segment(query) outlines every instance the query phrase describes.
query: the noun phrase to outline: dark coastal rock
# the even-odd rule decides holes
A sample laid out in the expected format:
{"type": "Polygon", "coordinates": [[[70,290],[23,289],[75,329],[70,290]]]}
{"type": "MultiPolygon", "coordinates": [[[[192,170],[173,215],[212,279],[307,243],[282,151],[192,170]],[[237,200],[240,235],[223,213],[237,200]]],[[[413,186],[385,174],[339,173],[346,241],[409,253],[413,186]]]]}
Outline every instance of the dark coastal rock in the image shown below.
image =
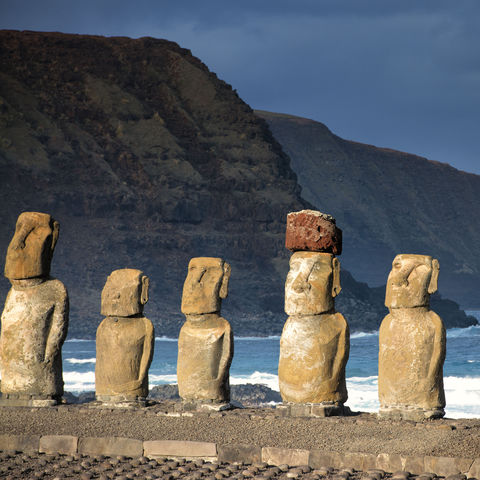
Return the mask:
{"type": "MultiPolygon", "coordinates": [[[[271,402],[281,402],[281,398],[279,392],[277,392],[264,385],[256,384],[246,384],[242,385],[231,385],[231,400],[246,405],[262,405],[271,402]]],[[[180,400],[178,393],[178,385],[159,385],[152,388],[150,391],[149,397],[154,400],[180,400]]]]}

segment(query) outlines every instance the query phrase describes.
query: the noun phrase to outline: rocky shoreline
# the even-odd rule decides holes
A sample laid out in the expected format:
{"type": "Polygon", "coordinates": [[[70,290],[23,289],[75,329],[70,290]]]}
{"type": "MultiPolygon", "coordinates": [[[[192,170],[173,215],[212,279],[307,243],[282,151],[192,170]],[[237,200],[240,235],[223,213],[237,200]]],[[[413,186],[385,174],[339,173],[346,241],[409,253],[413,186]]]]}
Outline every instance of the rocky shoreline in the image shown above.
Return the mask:
{"type": "MultiPolygon", "coordinates": [[[[273,390],[267,386],[259,384],[246,384],[242,385],[230,385],[231,399],[234,403],[246,406],[265,406],[270,404],[280,403],[282,400],[279,392],[273,390]]],[[[180,399],[178,392],[178,385],[174,384],[167,384],[163,385],[157,385],[150,389],[149,395],[149,399],[156,402],[168,400],[179,401],[180,399]]],[[[83,404],[95,401],[95,391],[88,391],[75,395],[66,391],[64,397],[68,404],[83,404]]]]}

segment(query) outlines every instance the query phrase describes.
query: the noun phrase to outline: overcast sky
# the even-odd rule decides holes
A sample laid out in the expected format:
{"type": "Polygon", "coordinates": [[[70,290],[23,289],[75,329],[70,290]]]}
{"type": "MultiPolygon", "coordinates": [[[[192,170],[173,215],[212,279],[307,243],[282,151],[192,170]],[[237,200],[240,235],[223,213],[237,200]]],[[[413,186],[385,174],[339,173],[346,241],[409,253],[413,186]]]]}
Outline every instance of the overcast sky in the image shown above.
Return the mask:
{"type": "Polygon", "coordinates": [[[172,40],[189,49],[222,79],[231,84],[251,107],[302,116],[323,122],[335,133],[344,138],[405,151],[450,164],[460,169],[480,174],[480,0],[130,0],[0,0],[0,28],[138,37],[150,36],[172,40]]]}

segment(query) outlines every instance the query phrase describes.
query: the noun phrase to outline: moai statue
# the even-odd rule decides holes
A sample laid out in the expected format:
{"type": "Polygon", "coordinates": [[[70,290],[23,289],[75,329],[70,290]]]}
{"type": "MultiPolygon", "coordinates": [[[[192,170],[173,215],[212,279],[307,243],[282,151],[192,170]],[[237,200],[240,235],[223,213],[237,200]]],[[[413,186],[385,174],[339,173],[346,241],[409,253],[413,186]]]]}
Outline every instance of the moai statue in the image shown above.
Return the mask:
{"type": "Polygon", "coordinates": [[[148,371],[153,357],[154,347],[154,328],[152,322],[147,318],[143,316],[143,306],[148,300],[148,292],[149,280],[140,270],[132,269],[121,269],[111,272],[102,291],[101,304],[101,314],[107,317],[99,325],[96,336],[96,364],[95,373],[96,395],[97,400],[108,406],[140,406],[145,405],[145,400],[148,395],[148,371]]]}
{"type": "Polygon", "coordinates": [[[437,290],[439,267],[438,260],[426,255],[401,254],[395,257],[387,282],[385,304],[389,309],[389,313],[382,322],[379,333],[379,365],[378,388],[380,404],[380,416],[416,420],[444,417],[445,398],[443,384],[443,367],[446,351],[446,337],[444,325],[440,317],[429,308],[429,296],[437,290]]]}
{"type": "Polygon", "coordinates": [[[49,276],[52,257],[59,233],[59,224],[49,214],[34,212],[24,212],[18,217],[15,233],[8,247],[5,268],[5,275],[10,281],[12,285],[7,297],[1,319],[0,352],[1,387],[2,396],[0,405],[25,406],[48,406],[57,404],[63,394],[62,362],[61,349],[67,333],[69,304],[67,292],[62,282],[49,276]]]}
{"type": "Polygon", "coordinates": [[[289,316],[283,330],[280,342],[280,354],[278,371],[280,391],[283,401],[295,404],[307,404],[308,410],[292,404],[291,413],[298,410],[301,414],[325,416],[345,413],[343,405],[347,398],[345,368],[349,354],[349,327],[343,316],[335,311],[334,299],[340,292],[340,264],[335,254],[341,254],[341,230],[336,227],[334,217],[310,210],[290,213],[287,218],[286,247],[295,252],[290,259],[290,267],[285,286],[285,311],[289,316]]]}
{"type": "Polygon", "coordinates": [[[220,258],[202,257],[192,258],[189,263],[187,277],[184,283],[181,310],[186,317],[186,321],[179,332],[178,349],[177,376],[180,397],[185,401],[195,404],[210,403],[224,406],[217,408],[227,408],[230,400],[229,370],[233,356],[233,335],[229,322],[220,316],[221,300],[227,297],[230,272],[230,265],[220,258]]]}

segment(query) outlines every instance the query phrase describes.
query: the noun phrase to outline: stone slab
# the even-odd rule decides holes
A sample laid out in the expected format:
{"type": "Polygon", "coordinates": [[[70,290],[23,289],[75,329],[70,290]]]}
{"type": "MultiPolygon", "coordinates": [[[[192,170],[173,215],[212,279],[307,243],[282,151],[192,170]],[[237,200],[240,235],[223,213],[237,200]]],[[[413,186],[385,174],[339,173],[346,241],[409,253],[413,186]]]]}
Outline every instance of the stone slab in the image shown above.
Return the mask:
{"type": "Polygon", "coordinates": [[[318,449],[313,449],[310,451],[309,462],[309,466],[314,469],[318,469],[320,468],[327,467],[340,468],[343,464],[343,455],[337,452],[330,452],[318,449]]]}
{"type": "Polygon", "coordinates": [[[454,457],[442,457],[424,456],[425,467],[425,471],[434,473],[439,476],[447,476],[462,473],[468,473],[474,462],[474,459],[469,459],[454,457]]]}
{"type": "Polygon", "coordinates": [[[338,468],[351,468],[356,470],[365,471],[372,468],[375,468],[376,464],[376,455],[371,454],[350,452],[346,452],[340,455],[341,461],[339,466],[338,464],[338,468]]]}
{"type": "Polygon", "coordinates": [[[475,478],[480,479],[480,458],[476,458],[472,464],[468,472],[467,477],[470,478],[475,478]]]}
{"type": "Polygon", "coordinates": [[[310,452],[308,450],[298,449],[293,449],[269,447],[262,447],[262,462],[265,462],[271,465],[279,465],[286,464],[291,466],[309,465],[309,456],[310,452]]]}
{"type": "Polygon", "coordinates": [[[138,457],[143,455],[143,441],[134,439],[121,437],[85,437],[78,440],[78,453],[92,455],[123,455],[127,457],[138,457]]]}
{"type": "Polygon", "coordinates": [[[407,471],[415,475],[418,475],[426,471],[425,466],[425,461],[424,456],[405,456],[401,456],[403,466],[402,470],[407,471]]]}
{"type": "Polygon", "coordinates": [[[29,452],[38,452],[40,439],[40,436],[34,435],[0,435],[0,451],[19,451],[28,453],[29,452]]]}
{"type": "Polygon", "coordinates": [[[39,451],[45,453],[50,454],[54,454],[58,453],[68,455],[72,455],[77,453],[78,437],[74,436],[66,435],[49,435],[40,437],[39,451]]]}
{"type": "Polygon", "coordinates": [[[58,405],[58,401],[54,399],[28,398],[16,395],[10,394],[3,394],[0,398],[0,407],[50,407],[58,405]]]}
{"type": "Polygon", "coordinates": [[[396,454],[391,454],[383,453],[378,455],[377,454],[376,468],[383,470],[387,472],[394,472],[403,470],[403,464],[401,456],[396,454]]]}
{"type": "Polygon", "coordinates": [[[156,440],[154,441],[147,441],[143,442],[144,451],[144,455],[151,458],[166,456],[183,457],[187,458],[198,457],[204,458],[217,456],[217,447],[215,443],[204,442],[186,441],[162,440],[156,440]]]}
{"type": "Polygon", "coordinates": [[[218,462],[238,462],[259,463],[262,461],[262,448],[250,445],[234,444],[228,445],[220,445],[217,447],[218,451],[218,462]]]}
{"type": "Polygon", "coordinates": [[[287,222],[285,244],[286,248],[292,251],[309,251],[329,253],[336,255],[340,255],[342,250],[342,230],[337,227],[335,223],[335,219],[331,216],[314,210],[304,210],[296,212],[292,212],[287,215],[287,222]]]}

